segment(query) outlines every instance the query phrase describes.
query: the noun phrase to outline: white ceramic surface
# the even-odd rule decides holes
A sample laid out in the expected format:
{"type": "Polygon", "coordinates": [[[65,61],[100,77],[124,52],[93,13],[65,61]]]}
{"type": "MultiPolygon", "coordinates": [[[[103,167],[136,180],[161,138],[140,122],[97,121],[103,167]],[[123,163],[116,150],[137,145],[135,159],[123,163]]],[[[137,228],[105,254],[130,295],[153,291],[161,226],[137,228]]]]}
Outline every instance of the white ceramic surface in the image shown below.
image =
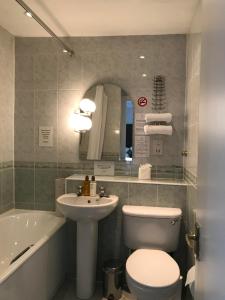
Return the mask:
{"type": "Polygon", "coordinates": [[[126,205],[122,207],[123,214],[123,218],[124,240],[126,246],[131,249],[139,249],[143,248],[152,249],[157,249],[162,250],[168,252],[174,252],[177,248],[179,239],[181,218],[181,210],[178,208],[150,207],[142,206],[134,206],[126,205]]]}
{"type": "Polygon", "coordinates": [[[177,263],[165,252],[172,252],[176,250],[179,238],[181,211],[182,210],[175,208],[128,206],[123,206],[123,213],[124,240],[127,247],[131,249],[139,249],[132,253],[128,259],[126,265],[126,277],[128,286],[132,293],[140,300],[181,300],[181,280],[179,280],[180,272],[177,263]]]}
{"type": "Polygon", "coordinates": [[[63,260],[66,259],[64,238],[65,234],[63,224],[66,222],[64,218],[56,217],[54,213],[48,212],[17,210],[11,210],[0,217],[0,272],[0,299],[21,300],[27,299],[40,300],[47,300],[52,298],[58,288],[63,282],[66,271],[66,262],[63,260]],[[33,244],[33,246],[24,254],[20,258],[10,265],[10,261],[23,250],[27,247],[33,244]]]}
{"type": "Polygon", "coordinates": [[[64,216],[69,218],[75,221],[90,220],[98,220],[102,219],[111,213],[117,205],[118,197],[114,195],[110,195],[109,197],[101,197],[95,196],[97,197],[85,196],[78,196],[73,193],[65,194],[57,198],[57,206],[59,210],[64,216]]]}
{"type": "Polygon", "coordinates": [[[78,196],[75,194],[65,194],[57,198],[57,207],[63,215],[77,222],[77,296],[81,299],[88,299],[94,294],[95,288],[95,278],[96,268],[97,250],[98,226],[98,221],[106,217],[114,210],[118,203],[119,198],[115,195],[111,195],[108,197],[102,197],[78,196]]]}

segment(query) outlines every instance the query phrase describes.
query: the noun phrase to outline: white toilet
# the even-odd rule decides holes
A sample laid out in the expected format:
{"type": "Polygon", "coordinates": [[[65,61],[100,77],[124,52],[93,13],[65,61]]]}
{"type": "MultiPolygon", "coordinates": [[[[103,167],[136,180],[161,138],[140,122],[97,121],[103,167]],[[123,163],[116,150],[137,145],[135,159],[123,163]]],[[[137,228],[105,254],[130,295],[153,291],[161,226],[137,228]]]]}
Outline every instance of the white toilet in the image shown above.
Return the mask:
{"type": "Polygon", "coordinates": [[[179,266],[175,261],[168,253],[174,252],[178,245],[180,226],[180,222],[182,213],[179,208],[150,207],[142,206],[133,206],[125,205],[122,210],[123,214],[124,237],[126,246],[135,251],[128,257],[126,264],[126,277],[128,286],[132,294],[139,300],[181,300],[181,283],[179,266]]]}

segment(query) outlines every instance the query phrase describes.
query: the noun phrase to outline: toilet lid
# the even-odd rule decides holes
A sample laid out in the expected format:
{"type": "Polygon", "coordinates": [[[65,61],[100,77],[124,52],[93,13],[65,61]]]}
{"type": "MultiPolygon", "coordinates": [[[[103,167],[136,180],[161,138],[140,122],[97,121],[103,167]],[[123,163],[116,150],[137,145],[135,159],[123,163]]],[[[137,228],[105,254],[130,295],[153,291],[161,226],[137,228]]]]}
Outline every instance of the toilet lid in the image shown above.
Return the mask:
{"type": "Polygon", "coordinates": [[[160,250],[146,249],[141,249],[135,251],[128,259],[126,263],[126,270],[129,276],[136,282],[149,287],[158,288],[167,287],[172,285],[176,283],[180,276],[180,271],[178,265],[172,257],[165,252],[160,250]]]}

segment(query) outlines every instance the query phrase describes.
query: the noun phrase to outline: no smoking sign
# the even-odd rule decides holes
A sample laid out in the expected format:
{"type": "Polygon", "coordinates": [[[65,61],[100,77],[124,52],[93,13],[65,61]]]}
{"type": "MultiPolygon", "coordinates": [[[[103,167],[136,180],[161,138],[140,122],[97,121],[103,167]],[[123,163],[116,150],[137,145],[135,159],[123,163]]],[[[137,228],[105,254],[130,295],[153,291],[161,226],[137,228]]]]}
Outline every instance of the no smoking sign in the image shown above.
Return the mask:
{"type": "Polygon", "coordinates": [[[149,100],[145,97],[140,97],[137,101],[138,105],[141,107],[145,107],[147,105],[148,101],[149,100]]]}

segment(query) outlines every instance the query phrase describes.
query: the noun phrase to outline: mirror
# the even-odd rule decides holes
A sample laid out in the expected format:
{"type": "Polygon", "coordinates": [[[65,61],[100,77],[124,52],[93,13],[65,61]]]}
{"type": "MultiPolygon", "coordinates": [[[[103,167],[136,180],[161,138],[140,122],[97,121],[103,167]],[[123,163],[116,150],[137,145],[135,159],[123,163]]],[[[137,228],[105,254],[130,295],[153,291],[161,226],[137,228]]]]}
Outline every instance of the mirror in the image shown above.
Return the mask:
{"type": "Polygon", "coordinates": [[[96,106],[96,110],[92,115],[92,126],[91,130],[81,134],[80,140],[79,155],[81,160],[106,160],[111,161],[124,160],[131,161],[133,156],[133,136],[134,106],[133,102],[124,90],[118,85],[107,83],[102,84],[100,83],[90,88],[85,94],[83,98],[88,98],[95,102],[96,106]]]}

